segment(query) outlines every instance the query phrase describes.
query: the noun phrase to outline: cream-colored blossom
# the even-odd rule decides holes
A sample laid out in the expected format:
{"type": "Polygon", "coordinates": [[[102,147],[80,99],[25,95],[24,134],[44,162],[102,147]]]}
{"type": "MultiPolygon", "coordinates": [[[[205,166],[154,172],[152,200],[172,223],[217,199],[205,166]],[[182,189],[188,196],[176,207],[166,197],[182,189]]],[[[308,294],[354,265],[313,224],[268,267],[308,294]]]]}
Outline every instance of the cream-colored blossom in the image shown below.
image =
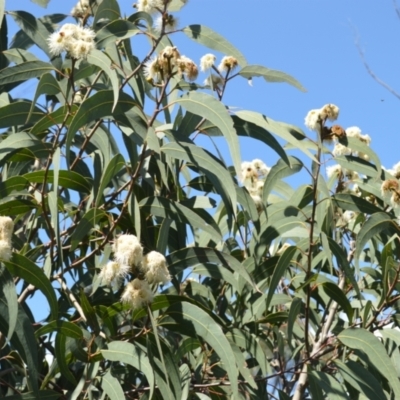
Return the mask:
{"type": "Polygon", "coordinates": [[[311,130],[315,131],[319,131],[321,127],[320,109],[313,109],[308,112],[308,113],[305,118],[305,125],[311,130]]]}
{"type": "Polygon", "coordinates": [[[11,241],[14,228],[14,224],[13,220],[9,217],[5,216],[0,216],[0,239],[1,241],[5,241],[11,244],[11,241]]]}
{"type": "Polygon", "coordinates": [[[171,32],[176,30],[178,25],[178,19],[174,16],[171,14],[166,14],[165,16],[161,15],[157,18],[154,24],[154,28],[156,32],[161,33],[164,23],[164,32],[167,33],[171,32]]]}
{"type": "Polygon", "coordinates": [[[179,71],[190,81],[194,81],[197,78],[198,74],[198,69],[195,63],[189,58],[185,56],[181,56],[181,57],[177,59],[176,63],[179,71]]]}
{"type": "Polygon", "coordinates": [[[95,32],[89,28],[84,28],[80,26],[72,24],[64,24],[59,31],[53,33],[49,36],[48,41],[50,53],[55,56],[60,54],[65,51],[69,53],[72,58],[79,59],[85,59],[88,55],[95,47],[94,39],[95,37],[95,32]]]}
{"type": "Polygon", "coordinates": [[[157,57],[152,59],[151,59],[144,64],[144,67],[143,72],[146,78],[150,80],[155,80],[155,81],[159,80],[161,70],[159,62],[157,57]]]}
{"type": "Polygon", "coordinates": [[[154,296],[149,285],[147,281],[145,281],[137,278],[127,284],[121,297],[121,302],[129,305],[133,309],[137,309],[141,307],[151,303],[153,300],[154,296]]]}
{"type": "Polygon", "coordinates": [[[135,235],[123,234],[118,237],[114,242],[113,247],[114,257],[116,262],[121,265],[127,265],[131,267],[135,267],[139,265],[142,261],[143,255],[143,251],[142,247],[140,243],[135,235]]]}
{"type": "Polygon", "coordinates": [[[386,196],[392,192],[394,191],[398,191],[399,189],[399,182],[395,179],[390,179],[383,181],[381,187],[381,192],[382,196],[386,196]]]}
{"type": "Polygon", "coordinates": [[[8,261],[11,259],[12,253],[11,245],[8,241],[2,240],[0,240],[0,260],[8,261]]]}
{"type": "Polygon", "coordinates": [[[138,2],[134,5],[137,9],[139,11],[143,11],[151,14],[164,9],[164,1],[162,0],[138,0],[138,2]]]}
{"type": "Polygon", "coordinates": [[[356,217],[356,213],[348,210],[343,213],[342,218],[344,221],[344,222],[348,223],[349,222],[356,217]]]}
{"type": "Polygon", "coordinates": [[[399,208],[400,206],[400,195],[399,191],[393,191],[390,201],[391,204],[393,208],[399,208]]]}
{"type": "Polygon", "coordinates": [[[218,70],[221,72],[228,72],[232,71],[238,66],[238,62],[236,58],[232,56],[226,56],[224,57],[223,57],[218,67],[218,70]]]}
{"type": "Polygon", "coordinates": [[[106,284],[110,284],[123,279],[127,276],[131,269],[132,268],[128,265],[122,265],[115,261],[109,261],[101,270],[99,275],[106,284]]]}
{"type": "Polygon", "coordinates": [[[240,178],[243,184],[247,187],[253,187],[253,184],[258,178],[257,170],[254,167],[251,162],[242,162],[241,167],[241,176],[240,178]]]}
{"type": "Polygon", "coordinates": [[[92,9],[90,5],[90,1],[88,0],[78,0],[77,4],[75,5],[71,11],[71,13],[72,17],[77,18],[83,18],[89,15],[93,15],[92,13],[92,9]]]}
{"type": "Polygon", "coordinates": [[[167,266],[166,259],[160,252],[152,251],[143,257],[142,269],[148,282],[151,284],[156,283],[165,284],[170,282],[171,278],[167,266]]]}
{"type": "Polygon", "coordinates": [[[332,104],[326,104],[326,105],[322,107],[319,113],[320,114],[320,118],[323,120],[330,119],[328,120],[333,121],[337,119],[339,114],[339,109],[336,105],[332,104]]]}
{"type": "Polygon", "coordinates": [[[351,126],[353,127],[350,127],[345,130],[346,134],[346,136],[351,137],[353,137],[359,139],[361,135],[361,130],[360,128],[356,126],[351,126]]]}
{"type": "Polygon", "coordinates": [[[341,175],[342,177],[342,167],[338,164],[334,164],[336,165],[328,166],[326,169],[326,173],[328,178],[334,177],[339,178],[341,175]]]}
{"type": "Polygon", "coordinates": [[[210,53],[206,54],[200,59],[200,69],[203,71],[209,70],[214,65],[216,58],[217,57],[213,54],[210,53]]]}
{"type": "Polygon", "coordinates": [[[254,159],[251,163],[254,168],[258,173],[260,175],[263,177],[266,177],[270,171],[270,169],[262,160],[258,159],[254,159]]]}
{"type": "Polygon", "coordinates": [[[352,151],[351,149],[345,146],[340,143],[336,143],[332,152],[332,154],[336,157],[346,155],[351,155],[352,151]]]}

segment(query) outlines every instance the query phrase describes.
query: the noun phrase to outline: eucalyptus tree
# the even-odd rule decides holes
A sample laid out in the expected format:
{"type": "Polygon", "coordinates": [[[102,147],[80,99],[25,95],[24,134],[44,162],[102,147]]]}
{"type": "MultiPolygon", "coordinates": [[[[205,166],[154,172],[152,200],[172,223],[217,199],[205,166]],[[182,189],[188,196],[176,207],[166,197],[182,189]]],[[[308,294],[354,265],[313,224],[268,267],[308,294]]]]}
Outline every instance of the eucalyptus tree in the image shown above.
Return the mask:
{"type": "MultiPolygon", "coordinates": [[[[10,399],[287,399],[377,399],[400,398],[399,367],[399,245],[400,163],[386,170],[370,146],[372,139],[357,127],[339,126],[339,107],[330,103],[304,113],[306,130],[246,109],[245,98],[239,112],[224,102],[226,88],[236,79],[264,78],[266,82],[284,82],[304,91],[299,81],[282,72],[247,63],[245,56],[223,37],[204,25],[179,26],[177,16],[186,0],[138,0],[129,17],[123,17],[117,0],[79,1],[71,12],[74,22],[65,22],[66,13],[36,17],[24,11],[11,11],[1,3],[0,110],[0,238],[1,278],[0,325],[1,339],[0,394],[10,399]],[[245,137],[276,154],[276,163],[268,167],[262,159],[242,160],[238,138],[245,137]],[[199,65],[189,57],[191,50],[173,45],[180,34],[205,47],[199,65]],[[217,148],[200,146],[199,137],[221,137],[229,150],[229,157],[223,157],[217,148]],[[144,56],[135,53],[137,37],[148,38],[148,48],[144,56]],[[21,28],[8,43],[7,24],[12,20],[21,28]],[[36,84],[19,99],[27,81],[36,84]],[[209,75],[203,84],[198,77],[199,68],[209,75]]],[[[34,1],[45,6],[46,0],[34,1]]]]}

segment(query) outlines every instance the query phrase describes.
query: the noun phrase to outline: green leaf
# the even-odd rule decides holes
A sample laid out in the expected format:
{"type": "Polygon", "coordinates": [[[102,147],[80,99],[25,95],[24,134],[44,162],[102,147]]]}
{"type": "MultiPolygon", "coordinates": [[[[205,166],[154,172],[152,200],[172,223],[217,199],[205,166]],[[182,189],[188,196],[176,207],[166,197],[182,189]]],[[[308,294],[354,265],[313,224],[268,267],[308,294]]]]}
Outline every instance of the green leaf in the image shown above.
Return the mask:
{"type": "Polygon", "coordinates": [[[0,0],[0,28],[1,30],[4,15],[5,7],[5,0],[0,0]]]}
{"type": "Polygon", "coordinates": [[[121,170],[125,165],[125,161],[121,154],[117,154],[111,159],[109,163],[105,169],[100,182],[100,186],[97,194],[95,203],[95,207],[99,206],[104,198],[104,191],[110,182],[121,170]]]}
{"type": "Polygon", "coordinates": [[[32,0],[30,1],[41,6],[42,7],[46,8],[48,4],[51,1],[49,0],[32,0]]]}
{"type": "Polygon", "coordinates": [[[0,297],[6,300],[7,306],[7,313],[6,320],[8,327],[7,338],[11,338],[14,332],[17,323],[18,311],[18,300],[16,292],[16,288],[13,279],[8,270],[3,267],[0,267],[0,297]]]}
{"type": "Polygon", "coordinates": [[[38,398],[42,400],[55,400],[59,399],[62,395],[60,393],[50,390],[40,390],[36,394],[31,392],[18,395],[15,395],[7,396],[7,400],[37,400],[38,398]]]}
{"type": "Polygon", "coordinates": [[[50,35],[50,33],[43,22],[29,13],[24,11],[11,11],[7,13],[12,16],[16,22],[27,36],[40,48],[44,51],[49,58],[52,56],[49,50],[49,45],[47,40],[50,35]]]}
{"type": "Polygon", "coordinates": [[[330,400],[350,400],[346,391],[344,387],[333,377],[329,374],[318,371],[313,371],[308,374],[315,379],[317,384],[322,388],[330,400]]]}
{"type": "Polygon", "coordinates": [[[358,212],[369,214],[373,214],[382,211],[382,209],[368,201],[363,198],[353,195],[345,193],[337,193],[333,196],[333,200],[336,205],[344,210],[348,210],[358,212]]]}
{"type": "Polygon", "coordinates": [[[184,28],[183,31],[189,38],[209,48],[220,52],[228,56],[232,56],[236,58],[240,66],[246,66],[247,62],[243,54],[238,50],[222,36],[209,28],[201,25],[190,25],[184,28]]]}
{"type": "Polygon", "coordinates": [[[17,48],[18,49],[11,49],[3,51],[3,55],[7,58],[8,61],[13,63],[18,64],[28,61],[40,61],[36,56],[26,50],[17,48]]]}
{"type": "Polygon", "coordinates": [[[25,124],[28,117],[31,116],[31,122],[35,122],[43,117],[44,113],[32,103],[25,101],[19,101],[0,108],[0,128],[7,128],[11,126],[16,126],[25,124]]]}
{"type": "Polygon", "coordinates": [[[103,48],[111,42],[116,42],[125,39],[130,38],[140,32],[141,32],[139,28],[133,23],[125,20],[118,19],[111,22],[99,30],[96,35],[97,42],[96,43],[97,48],[103,48]]]}
{"type": "Polygon", "coordinates": [[[148,214],[152,214],[155,216],[166,218],[183,223],[189,224],[191,227],[200,229],[208,233],[215,242],[219,242],[221,239],[221,234],[208,224],[194,212],[186,207],[177,202],[161,197],[149,197],[142,200],[139,204],[140,209],[148,214]]]}
{"type": "Polygon", "coordinates": [[[293,328],[296,322],[297,317],[301,310],[302,306],[302,299],[297,297],[295,297],[292,302],[290,306],[288,319],[288,323],[287,334],[288,342],[291,343],[292,336],[293,332],[293,328]]]}
{"type": "Polygon", "coordinates": [[[14,252],[11,260],[3,262],[8,270],[14,277],[18,277],[24,279],[27,283],[31,284],[43,292],[49,303],[51,312],[52,319],[57,319],[58,313],[58,305],[54,290],[49,280],[41,269],[33,262],[24,256],[14,252]]]}
{"type": "Polygon", "coordinates": [[[66,347],[66,342],[67,340],[65,335],[59,332],[56,336],[54,345],[55,357],[62,376],[75,386],[77,385],[77,381],[72,373],[69,368],[67,360],[67,356],[69,352],[66,347]]]}
{"type": "Polygon", "coordinates": [[[88,55],[87,60],[89,63],[97,66],[102,69],[109,78],[113,89],[114,99],[113,105],[111,110],[111,114],[114,110],[118,102],[119,94],[119,82],[117,74],[115,70],[111,68],[112,66],[112,62],[109,57],[108,57],[102,52],[94,48],[88,55]]]}
{"type": "Polygon", "coordinates": [[[297,138],[305,139],[305,135],[301,129],[291,125],[281,122],[275,121],[270,118],[263,115],[259,113],[251,111],[239,111],[235,114],[242,120],[250,122],[268,131],[273,133],[286,141],[294,146],[308,156],[311,160],[316,161],[315,156],[308,150],[307,145],[297,138]]]}
{"type": "Polygon", "coordinates": [[[4,215],[11,216],[23,214],[30,211],[35,208],[37,208],[36,204],[28,200],[22,200],[15,200],[7,201],[0,203],[0,215],[4,215]]]}
{"type": "Polygon", "coordinates": [[[31,132],[34,135],[39,134],[45,132],[49,128],[55,125],[62,124],[66,118],[66,126],[70,124],[72,117],[76,112],[78,108],[77,104],[73,104],[71,108],[67,105],[66,105],[57,109],[56,111],[47,114],[41,119],[32,127],[31,132]],[[66,117],[67,113],[69,114],[67,118],[66,117]]]}
{"type": "MultiPolygon", "coordinates": [[[[29,389],[37,393],[38,391],[38,364],[37,343],[35,339],[32,322],[28,317],[23,308],[19,305],[18,310],[17,321],[13,336],[7,339],[11,342],[11,344],[19,353],[27,367],[28,372],[27,376],[29,389]]],[[[7,308],[4,299],[0,299],[0,330],[5,333],[8,329],[4,320],[7,319],[7,308]]]]}
{"type": "Polygon", "coordinates": [[[385,394],[382,389],[381,385],[374,376],[366,369],[361,365],[349,359],[346,364],[345,364],[337,359],[334,362],[343,378],[347,382],[354,388],[365,395],[367,399],[385,400],[387,398],[385,394]]]}
{"type": "Polygon", "coordinates": [[[143,372],[147,379],[148,383],[150,387],[150,398],[152,398],[154,390],[155,381],[154,372],[148,357],[146,353],[137,346],[130,343],[119,341],[114,341],[108,344],[108,348],[101,350],[102,355],[107,359],[111,361],[125,363],[130,365],[134,367],[143,372]]]}
{"type": "Polygon", "coordinates": [[[354,312],[349,301],[346,296],[340,288],[335,284],[331,282],[322,282],[322,287],[325,292],[329,298],[338,303],[347,316],[350,324],[352,323],[354,312]]]}
{"type": "Polygon", "coordinates": [[[268,293],[266,301],[266,309],[268,309],[270,303],[276,289],[281,279],[290,266],[292,259],[297,250],[297,246],[289,246],[283,253],[280,257],[276,266],[274,270],[268,290],[268,293]]]}
{"type": "MultiPolygon", "coordinates": [[[[76,132],[83,126],[97,119],[104,118],[113,114],[112,111],[115,98],[112,90],[101,90],[90,97],[81,104],[71,123],[67,134],[66,143],[66,150],[67,158],[68,160],[69,150],[76,132]]],[[[125,113],[137,105],[137,103],[128,95],[122,92],[120,92],[118,103],[114,110],[114,115],[119,115],[125,113]]]]}
{"type": "Polygon", "coordinates": [[[309,387],[309,391],[313,400],[324,400],[326,396],[324,396],[318,380],[314,375],[310,374],[308,374],[309,387]]]}
{"type": "Polygon", "coordinates": [[[172,275],[176,275],[188,268],[200,264],[212,263],[232,270],[237,273],[253,286],[254,286],[253,282],[248,272],[239,261],[229,254],[215,250],[217,249],[194,247],[187,247],[173,252],[166,257],[169,269],[172,275]]]}
{"type": "Polygon", "coordinates": [[[172,320],[185,331],[188,330],[185,334],[189,336],[198,335],[211,346],[221,359],[221,367],[227,371],[233,392],[238,397],[238,383],[237,376],[238,372],[234,354],[228,340],[220,326],[204,311],[198,307],[189,303],[179,303],[173,305],[166,310],[165,315],[160,321],[160,325],[168,327],[168,321],[172,320]]]}
{"type": "MultiPolygon", "coordinates": [[[[82,176],[76,172],[71,171],[59,170],[59,185],[64,188],[72,189],[80,193],[90,193],[91,189],[91,186],[87,180],[82,176]]],[[[53,184],[54,180],[54,170],[49,170],[46,175],[46,171],[36,171],[28,173],[22,176],[29,182],[34,183],[39,183],[43,184],[46,183],[53,184]]]]}
{"type": "Polygon", "coordinates": [[[76,228],[73,232],[71,236],[71,251],[74,251],[78,246],[82,239],[87,236],[90,235],[91,231],[98,222],[102,219],[106,218],[107,214],[102,210],[93,208],[88,211],[84,215],[79,222],[76,228]]]}
{"type": "Polygon", "coordinates": [[[296,79],[289,75],[283,72],[275,70],[270,69],[260,65],[247,65],[239,71],[239,75],[243,76],[245,78],[250,79],[253,77],[262,77],[268,82],[284,82],[289,84],[297,88],[303,92],[306,92],[306,90],[296,79]]]}
{"type": "Polygon", "coordinates": [[[44,73],[41,77],[34,96],[29,114],[27,118],[26,123],[28,123],[30,119],[36,103],[38,98],[43,94],[54,95],[58,94],[61,90],[57,81],[53,75],[49,73],[44,73]]]}
{"type": "Polygon", "coordinates": [[[240,147],[236,132],[233,125],[233,121],[224,105],[209,94],[194,92],[189,92],[184,95],[173,103],[177,103],[179,104],[188,111],[194,114],[200,115],[214,124],[221,130],[228,144],[233,163],[238,177],[241,173],[241,166],[240,147]]]}
{"type": "Polygon", "coordinates": [[[111,372],[109,369],[108,371],[102,378],[101,385],[104,391],[110,399],[111,400],[120,400],[124,398],[125,396],[124,392],[118,379],[112,376],[111,372]]]}
{"type": "Polygon", "coordinates": [[[387,379],[394,392],[396,398],[400,398],[400,383],[398,379],[396,371],[388,355],[384,346],[376,336],[362,328],[355,329],[350,328],[343,331],[338,335],[338,339],[346,346],[352,349],[357,349],[362,351],[367,357],[371,366],[380,372],[383,377],[387,379]]]}
{"type": "Polygon", "coordinates": [[[360,255],[368,241],[376,235],[383,231],[387,231],[399,233],[400,231],[398,225],[393,221],[389,215],[383,212],[377,212],[370,216],[370,218],[365,222],[357,236],[356,245],[356,250],[354,256],[356,268],[357,266],[358,268],[360,255]]]}
{"type": "Polygon", "coordinates": [[[120,19],[121,15],[119,6],[117,0],[104,0],[99,4],[95,13],[95,17],[93,23],[94,28],[98,23],[102,23],[102,21],[111,21],[120,19]]]}
{"type": "Polygon", "coordinates": [[[273,166],[268,174],[263,187],[263,198],[264,202],[266,202],[270,193],[272,192],[277,181],[284,178],[294,174],[298,172],[303,168],[303,164],[298,158],[294,157],[289,157],[288,159],[290,166],[281,159],[273,166]]]}
{"type": "Polygon", "coordinates": [[[40,338],[39,337],[55,331],[63,334],[63,335],[77,339],[83,339],[83,334],[81,328],[75,324],[67,321],[56,320],[48,323],[44,325],[35,331],[36,338],[40,338]]]}
{"type": "Polygon", "coordinates": [[[212,183],[224,193],[225,197],[229,199],[233,210],[236,210],[236,192],[234,183],[229,171],[213,158],[204,150],[200,147],[190,143],[166,143],[161,149],[161,151],[170,156],[180,160],[184,160],[195,164],[199,169],[203,171],[212,183]]]}
{"type": "Polygon", "coordinates": [[[248,137],[261,141],[275,151],[286,163],[286,164],[290,165],[288,157],[285,151],[274,136],[267,130],[257,125],[247,121],[242,120],[238,116],[234,115],[232,118],[234,122],[234,127],[236,131],[239,136],[248,137]]]}

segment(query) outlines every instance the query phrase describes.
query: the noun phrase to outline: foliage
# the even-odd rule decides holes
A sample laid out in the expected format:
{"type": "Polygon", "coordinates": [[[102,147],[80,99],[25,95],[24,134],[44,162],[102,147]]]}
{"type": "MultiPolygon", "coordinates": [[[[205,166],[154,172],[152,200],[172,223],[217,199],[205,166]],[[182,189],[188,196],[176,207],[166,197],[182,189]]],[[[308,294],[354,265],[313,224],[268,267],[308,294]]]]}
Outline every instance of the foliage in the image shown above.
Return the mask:
{"type": "MultiPolygon", "coordinates": [[[[136,399],[303,399],[400,398],[399,265],[399,166],[384,171],[378,157],[369,146],[371,139],[355,127],[345,129],[330,122],[338,118],[338,108],[332,104],[309,112],[305,121],[312,134],[252,111],[234,111],[223,103],[225,91],[233,79],[262,77],[268,82],[285,82],[303,91],[301,84],[288,74],[248,63],[242,53],[218,34],[203,25],[176,27],[174,14],[185,5],[185,0],[138,1],[137,10],[127,18],[122,17],[117,0],[79,1],[73,12],[77,23],[96,32],[63,26],[59,32],[57,26],[67,15],[48,15],[38,19],[24,11],[4,11],[4,0],[1,5],[0,106],[0,216],[1,297],[0,306],[1,357],[0,394],[11,399],[136,399]],[[211,73],[205,85],[197,82],[197,65],[171,44],[176,35],[182,35],[225,56],[217,68],[213,54],[202,59],[201,67],[211,73]],[[275,151],[278,161],[270,169],[261,160],[241,161],[239,135],[275,151]],[[224,138],[232,165],[228,165],[217,149],[199,147],[199,136],[224,138]],[[33,94],[24,98],[13,98],[13,90],[29,80],[38,82],[33,94]],[[150,39],[146,57],[139,57],[132,49],[138,36],[150,39]],[[22,28],[8,44],[7,22],[11,17],[22,28]],[[43,320],[36,320],[39,294],[49,315],[43,320]],[[42,60],[34,52],[35,46],[43,50],[42,60]]],[[[34,1],[44,7],[48,1],[34,1]]]]}

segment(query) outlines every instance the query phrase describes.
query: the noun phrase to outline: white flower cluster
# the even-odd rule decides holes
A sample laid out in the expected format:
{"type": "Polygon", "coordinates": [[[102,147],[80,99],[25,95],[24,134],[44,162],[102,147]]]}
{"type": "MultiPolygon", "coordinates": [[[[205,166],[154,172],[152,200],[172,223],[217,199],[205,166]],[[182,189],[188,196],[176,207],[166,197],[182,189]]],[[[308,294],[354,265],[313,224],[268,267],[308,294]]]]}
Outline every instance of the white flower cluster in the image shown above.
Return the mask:
{"type": "Polygon", "coordinates": [[[397,179],[400,179],[400,162],[398,162],[390,169],[386,169],[383,167],[381,167],[392,175],[397,179]]]}
{"type": "MultiPolygon", "coordinates": [[[[133,6],[139,11],[146,12],[150,14],[152,14],[158,11],[162,12],[164,8],[165,2],[164,0],[138,0],[138,2],[133,6]]],[[[168,3],[171,0],[167,0],[168,3]]]]}
{"type": "Polygon", "coordinates": [[[264,183],[266,177],[270,171],[270,169],[263,161],[255,158],[252,162],[243,162],[241,165],[241,180],[243,184],[247,189],[250,195],[254,201],[257,208],[259,211],[262,207],[262,194],[264,183]]]}
{"type": "MultiPolygon", "coordinates": [[[[238,66],[238,62],[236,58],[232,56],[224,56],[218,66],[219,75],[215,74],[210,74],[210,76],[205,79],[204,84],[211,86],[213,90],[221,88],[223,84],[224,80],[221,74],[225,72],[227,74],[232,71],[238,66]]],[[[210,69],[214,66],[216,58],[214,54],[209,53],[200,58],[200,68],[202,71],[206,71],[210,69]]]]}
{"type": "Polygon", "coordinates": [[[90,0],[78,0],[77,4],[75,5],[71,11],[71,15],[75,18],[79,19],[84,18],[90,15],[93,15],[91,6],[90,5],[90,0]]]}
{"type": "Polygon", "coordinates": [[[325,122],[326,120],[335,121],[338,117],[339,113],[339,109],[336,105],[332,104],[327,104],[322,107],[323,108],[310,110],[305,118],[305,124],[310,130],[319,131],[325,122]]]}
{"type": "Polygon", "coordinates": [[[198,75],[198,69],[196,64],[189,58],[185,56],[181,56],[176,47],[166,46],[160,53],[158,56],[150,60],[145,64],[144,73],[148,80],[159,81],[163,80],[166,77],[179,73],[185,76],[190,81],[194,81],[198,75]]]}
{"type": "MultiPolygon", "coordinates": [[[[340,143],[336,143],[332,153],[336,157],[346,155],[354,155],[368,161],[369,159],[368,155],[364,153],[360,152],[353,151],[351,148],[347,147],[340,143]]],[[[360,127],[353,126],[346,129],[346,136],[358,139],[361,142],[369,146],[371,142],[371,138],[368,134],[362,136],[360,127]]]]}
{"type": "Polygon", "coordinates": [[[342,168],[339,164],[335,164],[326,168],[326,171],[328,178],[334,177],[341,180],[346,179],[349,181],[353,181],[359,179],[359,174],[355,171],[354,171],[347,169],[342,168]]]}
{"type": "Polygon", "coordinates": [[[164,26],[164,32],[167,33],[171,32],[177,29],[178,23],[178,19],[174,16],[171,14],[166,13],[168,14],[162,15],[161,15],[156,19],[154,24],[154,28],[157,33],[161,33],[164,26]]]}
{"type": "Polygon", "coordinates": [[[94,39],[95,37],[95,32],[89,28],[84,28],[74,24],[64,24],[59,31],[52,33],[48,39],[50,53],[55,56],[60,54],[65,51],[68,52],[71,57],[75,59],[85,59],[88,55],[95,47],[94,39]]]}
{"type": "Polygon", "coordinates": [[[144,277],[144,279],[136,278],[127,284],[121,297],[121,301],[130,305],[132,309],[140,307],[151,302],[154,296],[150,286],[152,284],[167,284],[171,279],[165,257],[160,253],[153,251],[143,256],[143,249],[137,237],[133,235],[125,234],[118,237],[113,244],[114,260],[107,263],[100,272],[100,276],[105,284],[112,284],[118,286],[127,276],[131,272],[144,277]]]}
{"type": "Polygon", "coordinates": [[[390,198],[390,202],[393,208],[400,208],[400,185],[398,180],[396,179],[390,179],[383,181],[383,182],[381,186],[381,192],[383,197],[387,200],[390,198]]]}
{"type": "Polygon", "coordinates": [[[11,259],[12,253],[12,245],[11,243],[14,226],[13,220],[10,217],[0,216],[0,259],[7,261],[11,259]]]}

